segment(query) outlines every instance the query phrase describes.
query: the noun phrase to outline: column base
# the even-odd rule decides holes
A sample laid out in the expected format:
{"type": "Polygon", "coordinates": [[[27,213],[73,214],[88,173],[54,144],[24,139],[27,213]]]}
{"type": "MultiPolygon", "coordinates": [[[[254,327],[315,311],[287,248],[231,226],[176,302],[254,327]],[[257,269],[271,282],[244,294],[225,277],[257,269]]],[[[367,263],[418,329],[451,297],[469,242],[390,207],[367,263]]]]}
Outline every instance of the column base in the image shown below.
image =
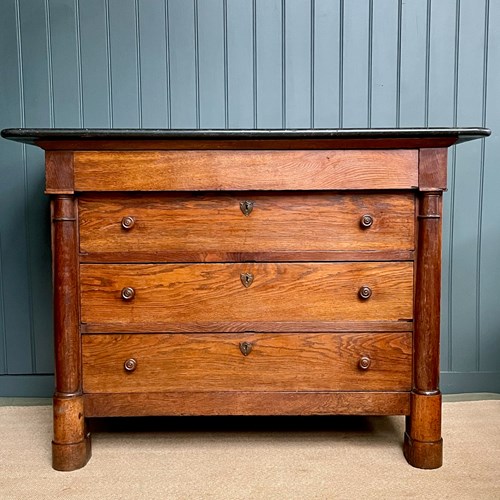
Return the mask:
{"type": "Polygon", "coordinates": [[[81,468],[85,466],[91,457],[91,444],[90,433],[88,433],[84,439],[84,440],[78,443],[64,444],[60,444],[53,441],[52,444],[52,468],[59,471],[73,471],[81,468]]]}
{"type": "Polygon", "coordinates": [[[404,455],[408,463],[414,467],[424,469],[436,469],[442,466],[443,460],[443,441],[442,439],[432,442],[425,442],[413,440],[405,431],[403,449],[404,455]]]}

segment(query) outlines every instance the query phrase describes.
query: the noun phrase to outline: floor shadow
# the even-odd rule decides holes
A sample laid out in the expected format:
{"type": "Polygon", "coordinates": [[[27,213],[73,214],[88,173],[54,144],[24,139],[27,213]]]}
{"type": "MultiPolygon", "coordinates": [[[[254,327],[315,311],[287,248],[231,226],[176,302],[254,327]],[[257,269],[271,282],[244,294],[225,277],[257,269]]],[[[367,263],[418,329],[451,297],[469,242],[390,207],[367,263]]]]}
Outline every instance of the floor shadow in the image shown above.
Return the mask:
{"type": "Polygon", "coordinates": [[[404,417],[374,416],[221,416],[201,417],[113,417],[89,419],[89,431],[94,432],[117,433],[190,433],[194,435],[198,433],[219,433],[239,435],[257,434],[274,434],[277,439],[281,434],[311,435],[327,435],[331,439],[364,435],[370,436],[372,440],[388,441],[387,440],[401,441],[404,422],[404,417]]]}

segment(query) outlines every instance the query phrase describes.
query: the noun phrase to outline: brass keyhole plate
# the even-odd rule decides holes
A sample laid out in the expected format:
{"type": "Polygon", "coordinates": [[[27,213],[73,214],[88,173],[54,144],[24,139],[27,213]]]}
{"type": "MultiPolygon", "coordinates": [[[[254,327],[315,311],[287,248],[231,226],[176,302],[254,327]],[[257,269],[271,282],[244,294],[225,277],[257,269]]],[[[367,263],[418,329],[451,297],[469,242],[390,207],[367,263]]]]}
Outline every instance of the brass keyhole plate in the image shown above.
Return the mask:
{"type": "Polygon", "coordinates": [[[253,283],[254,277],[252,273],[241,273],[240,278],[241,281],[244,287],[247,288],[253,283]]]}
{"type": "Polygon", "coordinates": [[[239,347],[241,352],[244,356],[248,356],[252,350],[253,346],[252,347],[252,343],[248,342],[244,341],[246,342],[241,342],[239,343],[239,347]]]}
{"type": "Polygon", "coordinates": [[[244,201],[240,202],[240,209],[242,213],[246,216],[249,216],[253,209],[254,203],[255,202],[250,201],[246,200],[248,201],[244,201]]]}

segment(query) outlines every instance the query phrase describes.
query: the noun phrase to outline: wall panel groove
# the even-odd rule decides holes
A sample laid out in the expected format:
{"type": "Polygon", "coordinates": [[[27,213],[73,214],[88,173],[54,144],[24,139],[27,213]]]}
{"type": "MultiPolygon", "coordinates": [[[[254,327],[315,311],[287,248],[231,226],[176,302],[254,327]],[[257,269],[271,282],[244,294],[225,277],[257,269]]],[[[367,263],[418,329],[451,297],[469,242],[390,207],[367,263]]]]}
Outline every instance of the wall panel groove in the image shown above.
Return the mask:
{"type": "Polygon", "coordinates": [[[282,0],[281,11],[281,31],[282,57],[281,61],[282,67],[281,73],[282,77],[282,119],[281,128],[287,128],[287,116],[286,112],[287,108],[287,98],[286,75],[287,77],[286,68],[286,0],[282,0]]]}
{"type": "MultiPolygon", "coordinates": [[[[500,316],[498,309],[500,226],[498,221],[500,173],[500,29],[500,0],[120,0],[5,0],[0,21],[0,67],[8,70],[0,72],[0,127],[283,128],[321,127],[490,126],[494,134],[488,139],[450,149],[448,192],[444,195],[443,241],[442,366],[445,384],[454,390],[495,386],[494,376],[500,381],[500,316]],[[475,379],[473,385],[466,382],[467,372],[475,379]]],[[[48,201],[43,194],[44,173],[43,155],[39,150],[1,140],[0,153],[0,375],[16,377],[16,388],[52,371],[52,341],[50,253],[48,201]]]]}
{"type": "Polygon", "coordinates": [[[257,7],[256,0],[252,0],[252,55],[253,95],[253,127],[256,128],[258,127],[258,109],[257,104],[258,102],[257,71],[257,7]]]}
{"type": "Polygon", "coordinates": [[[224,52],[224,128],[229,128],[229,102],[228,79],[228,31],[227,8],[227,0],[223,0],[223,32],[224,36],[223,40],[224,52]]]}
{"type": "Polygon", "coordinates": [[[396,127],[401,127],[401,69],[402,47],[402,18],[403,0],[398,0],[397,13],[397,20],[398,24],[397,33],[397,55],[396,59],[397,73],[397,79],[395,96],[396,102],[396,127]]]}
{"type": "MultiPolygon", "coordinates": [[[[47,62],[48,82],[48,90],[50,102],[50,106],[49,123],[50,127],[54,127],[54,118],[55,114],[54,107],[53,75],[52,64],[52,49],[51,36],[50,25],[51,27],[50,18],[50,13],[49,0],[45,0],[44,4],[46,39],[47,62]]],[[[19,47],[21,48],[21,43],[19,43],[19,47]]],[[[22,60],[22,54],[19,59],[22,60]]]]}
{"type": "Polygon", "coordinates": [[[108,80],[108,104],[109,124],[110,128],[114,128],[113,105],[113,80],[111,68],[112,67],[111,52],[110,29],[110,0],[104,0],[105,4],[105,21],[106,43],[107,74],[108,80]]]}
{"type": "Polygon", "coordinates": [[[83,106],[82,75],[81,48],[81,40],[80,11],[80,0],[75,0],[75,40],[77,51],[77,60],[76,60],[78,75],[78,97],[79,119],[79,127],[84,127],[84,116],[83,112],[84,108],[83,106]]]}
{"type": "Polygon", "coordinates": [[[166,104],[167,108],[166,127],[171,129],[171,94],[170,61],[170,47],[169,28],[168,30],[169,22],[169,0],[164,0],[165,22],[165,30],[164,28],[165,35],[165,68],[166,84],[167,100],[166,104]]]}
{"type": "Polygon", "coordinates": [[[142,70],[141,65],[141,47],[140,24],[140,19],[139,0],[135,0],[134,5],[135,36],[136,58],[136,68],[137,90],[137,95],[138,117],[139,128],[143,128],[143,121],[142,112],[143,108],[142,97],[142,83],[141,74],[142,70]]]}

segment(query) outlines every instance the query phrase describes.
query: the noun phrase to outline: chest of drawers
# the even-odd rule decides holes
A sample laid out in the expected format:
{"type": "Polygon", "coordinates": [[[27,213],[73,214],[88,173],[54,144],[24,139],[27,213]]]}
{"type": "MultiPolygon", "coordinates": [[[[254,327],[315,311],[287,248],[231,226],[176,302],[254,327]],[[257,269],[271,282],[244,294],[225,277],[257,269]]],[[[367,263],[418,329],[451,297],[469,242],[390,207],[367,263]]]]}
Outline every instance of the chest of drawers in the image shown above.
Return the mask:
{"type": "Polygon", "coordinates": [[[407,416],[403,450],[410,465],[434,469],[442,463],[441,400],[438,383],[441,234],[441,195],[446,186],[447,146],[489,133],[483,129],[238,131],[6,130],[3,136],[37,145],[46,150],[46,192],[51,195],[56,365],[56,391],[54,397],[53,467],[61,471],[83,467],[90,456],[90,438],[84,422],[91,417],[145,415],[291,415],[354,414],[407,416]]]}

